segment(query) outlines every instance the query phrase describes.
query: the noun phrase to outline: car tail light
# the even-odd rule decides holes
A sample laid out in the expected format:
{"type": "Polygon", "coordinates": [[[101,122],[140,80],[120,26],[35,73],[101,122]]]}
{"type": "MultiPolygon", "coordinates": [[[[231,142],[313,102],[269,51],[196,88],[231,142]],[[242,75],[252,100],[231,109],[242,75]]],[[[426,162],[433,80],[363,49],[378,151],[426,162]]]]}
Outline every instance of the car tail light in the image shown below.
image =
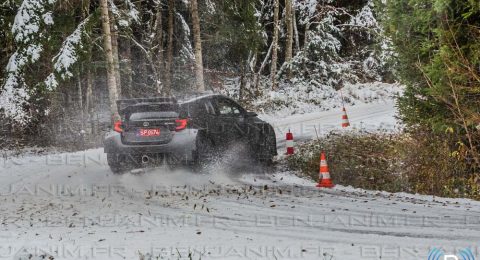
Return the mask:
{"type": "Polygon", "coordinates": [[[188,119],[177,119],[176,122],[176,131],[180,131],[186,129],[188,123],[188,119]]]}
{"type": "Polygon", "coordinates": [[[114,131],[120,133],[124,132],[123,131],[123,128],[122,121],[118,120],[120,121],[116,121],[114,124],[114,131]]]}

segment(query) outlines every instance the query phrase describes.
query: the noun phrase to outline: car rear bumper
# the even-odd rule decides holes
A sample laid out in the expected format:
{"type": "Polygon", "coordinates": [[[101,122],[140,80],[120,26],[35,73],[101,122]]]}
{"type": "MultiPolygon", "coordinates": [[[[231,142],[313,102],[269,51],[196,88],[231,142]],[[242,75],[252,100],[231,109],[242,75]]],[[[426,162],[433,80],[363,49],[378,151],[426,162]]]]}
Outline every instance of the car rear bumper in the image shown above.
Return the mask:
{"type": "Polygon", "coordinates": [[[151,145],[147,144],[135,145],[127,145],[122,143],[120,133],[112,131],[106,134],[104,142],[104,153],[127,154],[155,154],[160,153],[174,155],[178,160],[193,161],[194,159],[194,151],[196,151],[196,142],[198,131],[197,129],[186,129],[180,132],[176,132],[170,142],[166,144],[159,144],[151,145]]]}

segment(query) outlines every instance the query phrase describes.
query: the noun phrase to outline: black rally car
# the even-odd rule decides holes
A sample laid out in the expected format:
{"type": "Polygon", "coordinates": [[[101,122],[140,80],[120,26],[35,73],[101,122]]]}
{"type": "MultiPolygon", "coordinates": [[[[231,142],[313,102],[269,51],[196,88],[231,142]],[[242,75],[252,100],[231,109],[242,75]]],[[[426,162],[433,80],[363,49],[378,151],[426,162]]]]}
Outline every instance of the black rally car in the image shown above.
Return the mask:
{"type": "Polygon", "coordinates": [[[269,164],[277,153],[275,133],[271,125],[259,119],[256,113],[247,111],[230,98],[217,94],[204,94],[206,95],[188,96],[180,100],[170,97],[146,98],[118,100],[117,105],[122,120],[114,123],[114,130],[106,135],[104,143],[104,151],[107,155],[108,164],[114,173],[120,173],[127,168],[153,163],[157,164],[165,162],[172,166],[183,164],[195,166],[208,164],[214,157],[218,157],[233,145],[243,145],[252,159],[263,164],[269,164]]]}

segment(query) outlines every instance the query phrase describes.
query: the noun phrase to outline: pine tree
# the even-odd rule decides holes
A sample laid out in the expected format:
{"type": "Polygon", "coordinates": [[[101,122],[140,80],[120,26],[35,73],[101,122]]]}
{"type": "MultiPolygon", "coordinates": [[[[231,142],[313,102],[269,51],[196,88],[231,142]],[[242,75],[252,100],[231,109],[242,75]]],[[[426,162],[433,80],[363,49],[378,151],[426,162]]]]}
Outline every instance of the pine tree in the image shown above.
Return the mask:
{"type": "MultiPolygon", "coordinates": [[[[353,83],[366,80],[366,74],[377,80],[379,68],[366,73],[362,62],[377,59],[373,46],[376,42],[377,28],[356,24],[354,20],[374,20],[366,3],[354,3],[340,2],[333,6],[327,1],[285,1],[285,19],[280,21],[283,14],[280,1],[207,0],[197,3],[198,22],[194,22],[195,14],[188,7],[188,1],[160,0],[141,2],[123,1],[109,1],[110,29],[117,96],[120,96],[120,82],[123,97],[137,97],[156,94],[161,90],[164,94],[182,92],[195,78],[200,79],[203,75],[199,62],[208,69],[205,84],[212,84],[217,89],[221,89],[223,78],[241,77],[242,95],[247,103],[254,94],[263,94],[252,89],[278,88],[278,82],[293,77],[296,82],[308,82],[312,80],[320,84],[335,87],[343,80],[353,83]],[[286,37],[281,39],[280,23],[286,23],[286,37]],[[305,47],[299,38],[309,34],[305,47]],[[118,47],[116,51],[114,34],[118,34],[118,47]],[[195,70],[191,70],[192,64],[196,65],[195,70]]],[[[2,67],[0,98],[5,105],[1,112],[17,120],[37,121],[60,104],[46,101],[50,95],[78,96],[78,82],[81,88],[86,114],[104,102],[114,107],[107,98],[103,99],[106,71],[110,66],[103,58],[109,48],[99,46],[95,39],[102,37],[99,2],[83,0],[83,5],[57,3],[52,0],[25,0],[21,3],[8,2],[13,8],[0,10],[6,19],[0,19],[5,40],[0,43],[3,48],[0,63],[2,67]],[[27,22],[40,21],[39,31],[31,34],[26,30],[10,29],[13,19],[20,7],[42,3],[42,8],[28,11],[39,17],[27,22]],[[8,60],[19,61],[21,69],[11,72],[8,60]],[[17,38],[24,35],[29,35],[20,42],[17,38]],[[39,50],[39,55],[35,52],[29,53],[25,50],[39,50]]],[[[286,82],[285,86],[295,87],[295,83],[286,82]]],[[[63,104],[70,111],[75,110],[68,104],[63,104]]],[[[49,113],[49,118],[54,121],[55,114],[49,113]]]]}
{"type": "Polygon", "coordinates": [[[456,154],[465,154],[466,147],[468,152],[464,157],[465,160],[473,161],[472,165],[478,170],[480,166],[480,157],[479,148],[480,133],[477,129],[480,121],[480,101],[477,96],[480,91],[480,74],[478,70],[479,62],[480,45],[474,39],[478,39],[480,35],[477,29],[480,25],[480,7],[471,1],[463,0],[451,2],[438,0],[417,1],[398,0],[400,1],[389,1],[386,7],[385,26],[395,45],[399,60],[397,68],[402,81],[406,86],[405,94],[399,100],[399,108],[402,119],[411,131],[427,131],[436,136],[455,137],[448,145],[454,149],[456,154]]]}

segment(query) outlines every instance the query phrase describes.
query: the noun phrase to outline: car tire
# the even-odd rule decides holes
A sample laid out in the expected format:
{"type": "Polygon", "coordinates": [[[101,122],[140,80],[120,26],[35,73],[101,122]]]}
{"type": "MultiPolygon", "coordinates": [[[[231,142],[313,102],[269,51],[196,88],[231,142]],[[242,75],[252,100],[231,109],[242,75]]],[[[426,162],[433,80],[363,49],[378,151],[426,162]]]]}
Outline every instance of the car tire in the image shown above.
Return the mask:
{"type": "Polygon", "coordinates": [[[188,165],[188,163],[183,163],[181,162],[177,159],[171,155],[165,155],[165,164],[168,168],[170,171],[174,171],[179,169],[186,165],[188,165]]]}
{"type": "Polygon", "coordinates": [[[213,163],[216,157],[216,149],[212,140],[204,135],[200,135],[197,139],[196,144],[197,149],[196,150],[196,159],[194,165],[195,170],[198,171],[204,171],[207,167],[213,163]]]}
{"type": "Polygon", "coordinates": [[[107,162],[111,170],[114,174],[122,174],[123,172],[123,170],[124,160],[123,160],[121,155],[112,153],[107,153],[107,162]]]}
{"type": "Polygon", "coordinates": [[[255,157],[258,162],[263,166],[269,167],[273,165],[273,160],[275,155],[276,149],[276,137],[274,133],[267,133],[262,136],[263,140],[259,140],[263,145],[257,147],[255,157]]]}

